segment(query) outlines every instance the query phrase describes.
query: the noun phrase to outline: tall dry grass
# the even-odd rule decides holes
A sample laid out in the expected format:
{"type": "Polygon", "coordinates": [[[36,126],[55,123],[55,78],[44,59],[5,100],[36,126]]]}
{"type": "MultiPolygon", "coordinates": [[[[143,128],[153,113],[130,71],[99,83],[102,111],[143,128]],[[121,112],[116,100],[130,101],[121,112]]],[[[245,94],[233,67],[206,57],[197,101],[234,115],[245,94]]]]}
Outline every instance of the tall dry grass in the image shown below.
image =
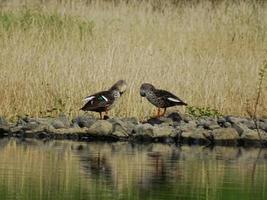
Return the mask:
{"type": "MultiPolygon", "coordinates": [[[[165,2],[163,1],[132,1],[128,4],[123,1],[119,3],[110,3],[99,1],[90,2],[85,0],[75,1],[43,1],[31,0],[25,1],[13,0],[11,1],[1,1],[0,20],[0,113],[8,118],[25,114],[36,116],[51,114],[55,114],[62,111],[71,115],[77,115],[82,104],[82,98],[97,91],[109,88],[117,79],[125,79],[128,83],[128,90],[119,103],[113,110],[113,115],[122,116],[134,116],[143,117],[152,114],[153,107],[146,101],[141,101],[139,94],[140,83],[149,82],[156,86],[171,91],[186,101],[189,105],[215,108],[225,114],[246,115],[247,101],[254,98],[257,85],[257,74],[267,54],[267,4],[251,1],[221,1],[215,5],[206,0],[199,3],[185,3],[174,6],[168,3],[162,3],[155,7],[152,2],[165,2]]],[[[267,90],[265,81],[259,114],[266,116],[267,112],[266,104],[267,90]]]]}

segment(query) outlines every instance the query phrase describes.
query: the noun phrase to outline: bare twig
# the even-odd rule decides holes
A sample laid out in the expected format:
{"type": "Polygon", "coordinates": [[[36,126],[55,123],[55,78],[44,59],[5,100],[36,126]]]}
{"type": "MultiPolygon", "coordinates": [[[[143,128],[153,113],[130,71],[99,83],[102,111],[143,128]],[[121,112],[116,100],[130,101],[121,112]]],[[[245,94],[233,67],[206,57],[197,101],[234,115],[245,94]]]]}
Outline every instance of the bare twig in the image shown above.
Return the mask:
{"type": "Polygon", "coordinates": [[[264,143],[262,139],[259,127],[257,114],[258,108],[260,101],[260,99],[262,92],[264,77],[267,70],[267,60],[265,60],[262,67],[259,72],[259,76],[257,92],[254,106],[254,110],[252,112],[248,109],[247,108],[247,112],[251,118],[252,119],[257,131],[261,144],[262,145],[264,145],[264,143]]]}

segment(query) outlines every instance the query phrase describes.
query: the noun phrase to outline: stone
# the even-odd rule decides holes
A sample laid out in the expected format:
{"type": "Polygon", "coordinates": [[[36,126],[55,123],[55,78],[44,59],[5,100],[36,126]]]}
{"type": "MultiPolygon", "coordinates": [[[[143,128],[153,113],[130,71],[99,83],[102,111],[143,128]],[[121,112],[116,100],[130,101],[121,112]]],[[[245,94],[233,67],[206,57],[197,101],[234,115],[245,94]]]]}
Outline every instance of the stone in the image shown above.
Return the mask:
{"type": "Polygon", "coordinates": [[[188,132],[183,132],[182,131],[181,136],[185,138],[189,138],[197,140],[207,140],[205,136],[205,132],[206,134],[207,132],[208,131],[202,128],[197,128],[193,130],[188,132]]]}
{"type": "Polygon", "coordinates": [[[98,134],[106,135],[111,134],[113,129],[113,125],[109,122],[105,120],[97,120],[96,122],[91,125],[87,132],[89,133],[98,134]]]}
{"type": "Polygon", "coordinates": [[[224,128],[222,129],[216,129],[212,131],[212,134],[215,141],[218,140],[237,140],[239,139],[239,135],[237,131],[233,128],[224,128]]]}
{"type": "Polygon", "coordinates": [[[195,130],[197,125],[195,121],[189,121],[188,123],[182,122],[180,123],[179,128],[181,131],[186,132],[190,132],[194,130],[194,128],[195,130]]]}
{"type": "Polygon", "coordinates": [[[128,124],[138,125],[139,123],[139,122],[138,118],[134,117],[127,117],[129,118],[125,118],[121,119],[122,121],[128,124]]]}
{"type": "Polygon", "coordinates": [[[35,121],[29,121],[28,123],[24,125],[23,129],[26,130],[30,130],[37,129],[40,125],[41,124],[35,121]]]}
{"type": "Polygon", "coordinates": [[[232,127],[238,132],[238,133],[240,137],[244,132],[245,131],[248,129],[244,124],[240,123],[235,123],[231,125],[233,126],[232,127]]]}
{"type": "Polygon", "coordinates": [[[259,125],[258,125],[260,129],[265,131],[266,133],[267,131],[267,122],[261,122],[263,121],[259,122],[259,125]]]}
{"type": "Polygon", "coordinates": [[[135,135],[143,135],[151,137],[153,137],[153,126],[151,124],[147,123],[143,124],[141,124],[136,126],[133,131],[135,135]]]}
{"type": "Polygon", "coordinates": [[[63,113],[59,114],[59,117],[57,119],[59,120],[64,124],[65,128],[69,128],[71,124],[67,116],[63,113]]]}
{"type": "Polygon", "coordinates": [[[57,119],[52,122],[52,126],[56,129],[58,129],[67,128],[64,123],[60,120],[57,119]]]}
{"type": "Polygon", "coordinates": [[[220,126],[215,119],[201,119],[197,122],[197,126],[199,127],[203,127],[205,129],[212,130],[220,128],[220,126]]]}
{"type": "Polygon", "coordinates": [[[217,120],[217,123],[221,125],[222,127],[226,121],[227,120],[223,117],[219,117],[217,120]]]}
{"type": "Polygon", "coordinates": [[[10,130],[8,126],[2,125],[0,127],[0,136],[3,136],[8,135],[8,134],[10,130]]]}
{"type": "Polygon", "coordinates": [[[167,118],[168,118],[175,122],[179,122],[183,120],[182,116],[178,113],[174,112],[176,113],[172,113],[167,116],[167,118]]]}
{"type": "Polygon", "coordinates": [[[7,126],[8,124],[8,123],[4,117],[0,116],[0,126],[7,126]]]}
{"type": "Polygon", "coordinates": [[[66,134],[64,135],[77,134],[83,134],[87,133],[88,129],[86,128],[65,128],[63,129],[55,129],[50,132],[50,133],[62,135],[66,134]]]}
{"type": "MultiPolygon", "coordinates": [[[[244,132],[241,137],[242,139],[251,140],[260,140],[258,132],[255,130],[248,129],[245,131],[244,132]]],[[[267,141],[267,133],[263,132],[265,131],[260,130],[260,135],[262,139],[263,140],[267,141]]]]}
{"type": "Polygon", "coordinates": [[[238,117],[230,116],[225,116],[226,121],[231,123],[232,124],[236,124],[244,122],[246,119],[238,117]]]}
{"type": "Polygon", "coordinates": [[[91,116],[80,116],[76,117],[76,118],[72,120],[73,124],[77,124],[78,126],[82,128],[85,127],[90,128],[92,124],[94,124],[96,121],[96,119],[91,116]]]}
{"type": "Polygon", "coordinates": [[[163,126],[165,127],[159,126],[155,126],[157,127],[153,127],[153,137],[170,137],[175,131],[172,127],[168,126],[163,126]]]}
{"type": "Polygon", "coordinates": [[[225,122],[224,125],[225,128],[230,128],[232,126],[230,122],[225,122]]]}
{"type": "Polygon", "coordinates": [[[134,130],[137,136],[138,135],[147,136],[152,138],[163,137],[169,137],[175,133],[173,132],[177,131],[173,128],[169,126],[152,126],[151,124],[145,123],[147,124],[141,124],[137,126],[134,130]]]}
{"type": "Polygon", "coordinates": [[[121,120],[117,118],[113,118],[108,120],[113,126],[112,134],[117,136],[119,137],[123,137],[127,136],[132,132],[132,128],[128,127],[126,123],[121,120]]]}
{"type": "Polygon", "coordinates": [[[247,120],[241,123],[244,124],[247,128],[252,129],[256,129],[256,126],[254,122],[252,121],[254,120],[247,120]]]}
{"type": "Polygon", "coordinates": [[[146,121],[145,123],[147,123],[151,125],[158,125],[163,123],[164,122],[162,117],[160,118],[158,118],[154,117],[156,118],[151,118],[146,121]]]}

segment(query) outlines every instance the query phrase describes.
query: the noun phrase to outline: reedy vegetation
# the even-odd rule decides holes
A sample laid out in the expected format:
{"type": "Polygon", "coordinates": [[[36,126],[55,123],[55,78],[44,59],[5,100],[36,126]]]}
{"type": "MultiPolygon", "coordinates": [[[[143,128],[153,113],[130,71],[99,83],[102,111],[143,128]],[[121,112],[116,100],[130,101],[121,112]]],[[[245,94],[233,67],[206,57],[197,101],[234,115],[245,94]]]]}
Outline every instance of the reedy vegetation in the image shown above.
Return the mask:
{"type": "MultiPolygon", "coordinates": [[[[116,81],[124,78],[129,84],[128,90],[112,113],[121,116],[135,116],[142,117],[150,115],[153,111],[153,107],[146,101],[141,102],[139,94],[139,88],[142,82],[150,82],[158,87],[169,90],[183,99],[191,106],[213,108],[224,114],[245,115],[247,110],[247,100],[253,98],[257,89],[257,75],[267,54],[267,4],[251,1],[221,1],[215,4],[205,1],[198,3],[182,3],[175,5],[165,1],[132,1],[128,4],[123,1],[116,3],[100,1],[89,3],[85,0],[75,1],[40,1],[34,0],[22,1],[1,1],[0,20],[0,114],[9,118],[27,114],[33,116],[53,115],[63,111],[72,115],[77,115],[82,104],[81,99],[87,95],[108,88],[116,81]]],[[[267,95],[266,84],[263,80],[259,106],[257,110],[259,116],[267,115],[266,101],[267,95]]]]}

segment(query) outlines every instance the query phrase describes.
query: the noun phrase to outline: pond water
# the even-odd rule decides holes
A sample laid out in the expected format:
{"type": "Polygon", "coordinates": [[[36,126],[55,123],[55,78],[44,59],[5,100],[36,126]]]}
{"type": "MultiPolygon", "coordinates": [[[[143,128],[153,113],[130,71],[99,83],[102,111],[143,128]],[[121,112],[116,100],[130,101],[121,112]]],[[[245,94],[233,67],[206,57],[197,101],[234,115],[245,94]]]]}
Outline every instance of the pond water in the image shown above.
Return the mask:
{"type": "Polygon", "coordinates": [[[231,199],[267,199],[267,149],[220,147],[211,148],[200,146],[181,146],[157,144],[103,143],[85,143],[66,141],[47,141],[33,140],[0,139],[0,200],[11,199],[27,200],[36,199],[62,200],[71,199],[90,199],[94,200],[101,199],[131,199],[150,200],[165,199],[231,199]]]}

